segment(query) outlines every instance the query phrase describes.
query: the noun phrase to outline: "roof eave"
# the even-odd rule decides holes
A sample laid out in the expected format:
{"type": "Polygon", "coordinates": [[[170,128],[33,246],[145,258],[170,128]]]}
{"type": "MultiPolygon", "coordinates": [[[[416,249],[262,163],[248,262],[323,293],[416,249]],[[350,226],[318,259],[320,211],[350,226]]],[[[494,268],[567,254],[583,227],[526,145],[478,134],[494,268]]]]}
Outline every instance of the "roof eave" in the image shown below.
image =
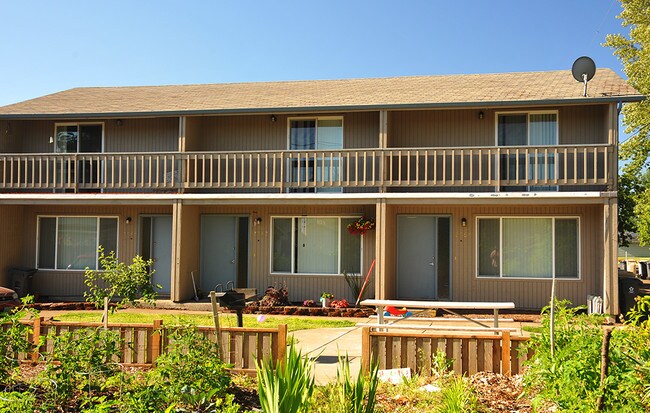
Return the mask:
{"type": "Polygon", "coordinates": [[[536,106],[594,104],[618,102],[623,103],[630,103],[643,101],[646,97],[642,95],[626,95],[622,96],[585,97],[566,99],[541,99],[506,101],[484,101],[398,104],[386,105],[350,105],[328,106],[282,107],[272,107],[224,109],[190,110],[149,111],[128,112],[66,113],[24,114],[0,114],[0,119],[68,119],[101,118],[150,117],[193,116],[268,113],[326,112],[354,111],[383,110],[441,109],[446,108],[461,108],[478,107],[482,108],[512,106],[536,106]]]}

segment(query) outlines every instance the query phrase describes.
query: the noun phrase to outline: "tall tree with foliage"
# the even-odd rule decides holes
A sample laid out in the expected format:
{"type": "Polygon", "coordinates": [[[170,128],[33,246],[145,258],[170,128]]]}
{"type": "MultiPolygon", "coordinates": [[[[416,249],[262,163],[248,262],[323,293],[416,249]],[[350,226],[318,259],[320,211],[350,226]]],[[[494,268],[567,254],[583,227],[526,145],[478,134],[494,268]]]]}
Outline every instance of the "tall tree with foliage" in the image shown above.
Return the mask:
{"type": "MultiPolygon", "coordinates": [[[[640,102],[626,104],[622,110],[626,132],[633,136],[621,145],[620,156],[626,163],[622,170],[619,191],[621,209],[619,210],[621,226],[619,230],[619,242],[626,245],[627,239],[623,231],[637,231],[642,245],[650,244],[650,188],[645,183],[643,178],[650,163],[650,102],[646,99],[640,102]],[[630,202],[634,204],[632,208],[630,202]]],[[[624,11],[618,16],[622,21],[623,27],[630,27],[629,38],[619,34],[608,35],[605,45],[614,49],[614,53],[622,62],[629,82],[637,91],[646,96],[650,95],[650,0],[620,0],[624,11]]]]}

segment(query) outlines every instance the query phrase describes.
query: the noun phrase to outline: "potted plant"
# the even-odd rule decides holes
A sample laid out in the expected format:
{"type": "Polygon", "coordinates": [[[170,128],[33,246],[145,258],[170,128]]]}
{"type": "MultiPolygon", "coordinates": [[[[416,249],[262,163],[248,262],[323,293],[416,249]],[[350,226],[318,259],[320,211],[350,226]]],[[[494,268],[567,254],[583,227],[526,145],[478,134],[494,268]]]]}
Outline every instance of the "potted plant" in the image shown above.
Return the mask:
{"type": "Polygon", "coordinates": [[[321,295],[320,300],[322,304],[322,307],[325,308],[329,307],[331,302],[334,297],[334,296],[332,293],[324,292],[321,295]]]}

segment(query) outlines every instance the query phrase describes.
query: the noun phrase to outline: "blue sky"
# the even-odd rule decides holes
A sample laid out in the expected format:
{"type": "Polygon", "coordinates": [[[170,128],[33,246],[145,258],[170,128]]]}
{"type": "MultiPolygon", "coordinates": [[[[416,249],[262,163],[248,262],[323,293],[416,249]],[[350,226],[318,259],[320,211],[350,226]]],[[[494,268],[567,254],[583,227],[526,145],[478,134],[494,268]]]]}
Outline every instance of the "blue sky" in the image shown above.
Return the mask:
{"type": "Polygon", "coordinates": [[[569,69],[576,57],[590,55],[599,67],[610,67],[623,76],[621,65],[607,48],[601,46],[607,33],[627,33],[616,17],[621,11],[620,4],[614,0],[391,1],[382,0],[362,1],[207,1],[120,1],[56,1],[6,0],[0,6],[0,78],[4,79],[0,94],[0,106],[78,86],[107,86],[210,83],[468,73],[483,73],[569,69]]]}

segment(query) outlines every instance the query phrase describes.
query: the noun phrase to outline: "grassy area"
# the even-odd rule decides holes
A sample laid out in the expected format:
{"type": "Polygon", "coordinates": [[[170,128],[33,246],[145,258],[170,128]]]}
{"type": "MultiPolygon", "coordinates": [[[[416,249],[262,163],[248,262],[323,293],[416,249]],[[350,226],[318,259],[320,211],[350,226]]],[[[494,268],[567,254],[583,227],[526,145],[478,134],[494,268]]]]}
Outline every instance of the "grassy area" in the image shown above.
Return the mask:
{"type": "MultiPolygon", "coordinates": [[[[336,328],[353,326],[357,323],[352,321],[334,318],[306,317],[286,317],[264,316],[264,321],[258,321],[258,315],[244,315],[243,326],[248,327],[275,327],[279,324],[287,324],[289,331],[318,328],[336,328]]],[[[182,314],[161,312],[157,313],[147,313],[118,311],[109,315],[109,323],[151,323],[155,320],[162,320],[165,325],[175,325],[189,323],[199,326],[213,326],[212,314],[182,314]]],[[[53,319],[57,321],[86,322],[101,322],[101,311],[75,311],[56,315],[53,319]]],[[[236,314],[220,314],[219,318],[222,327],[233,327],[237,326],[236,314]]]]}

